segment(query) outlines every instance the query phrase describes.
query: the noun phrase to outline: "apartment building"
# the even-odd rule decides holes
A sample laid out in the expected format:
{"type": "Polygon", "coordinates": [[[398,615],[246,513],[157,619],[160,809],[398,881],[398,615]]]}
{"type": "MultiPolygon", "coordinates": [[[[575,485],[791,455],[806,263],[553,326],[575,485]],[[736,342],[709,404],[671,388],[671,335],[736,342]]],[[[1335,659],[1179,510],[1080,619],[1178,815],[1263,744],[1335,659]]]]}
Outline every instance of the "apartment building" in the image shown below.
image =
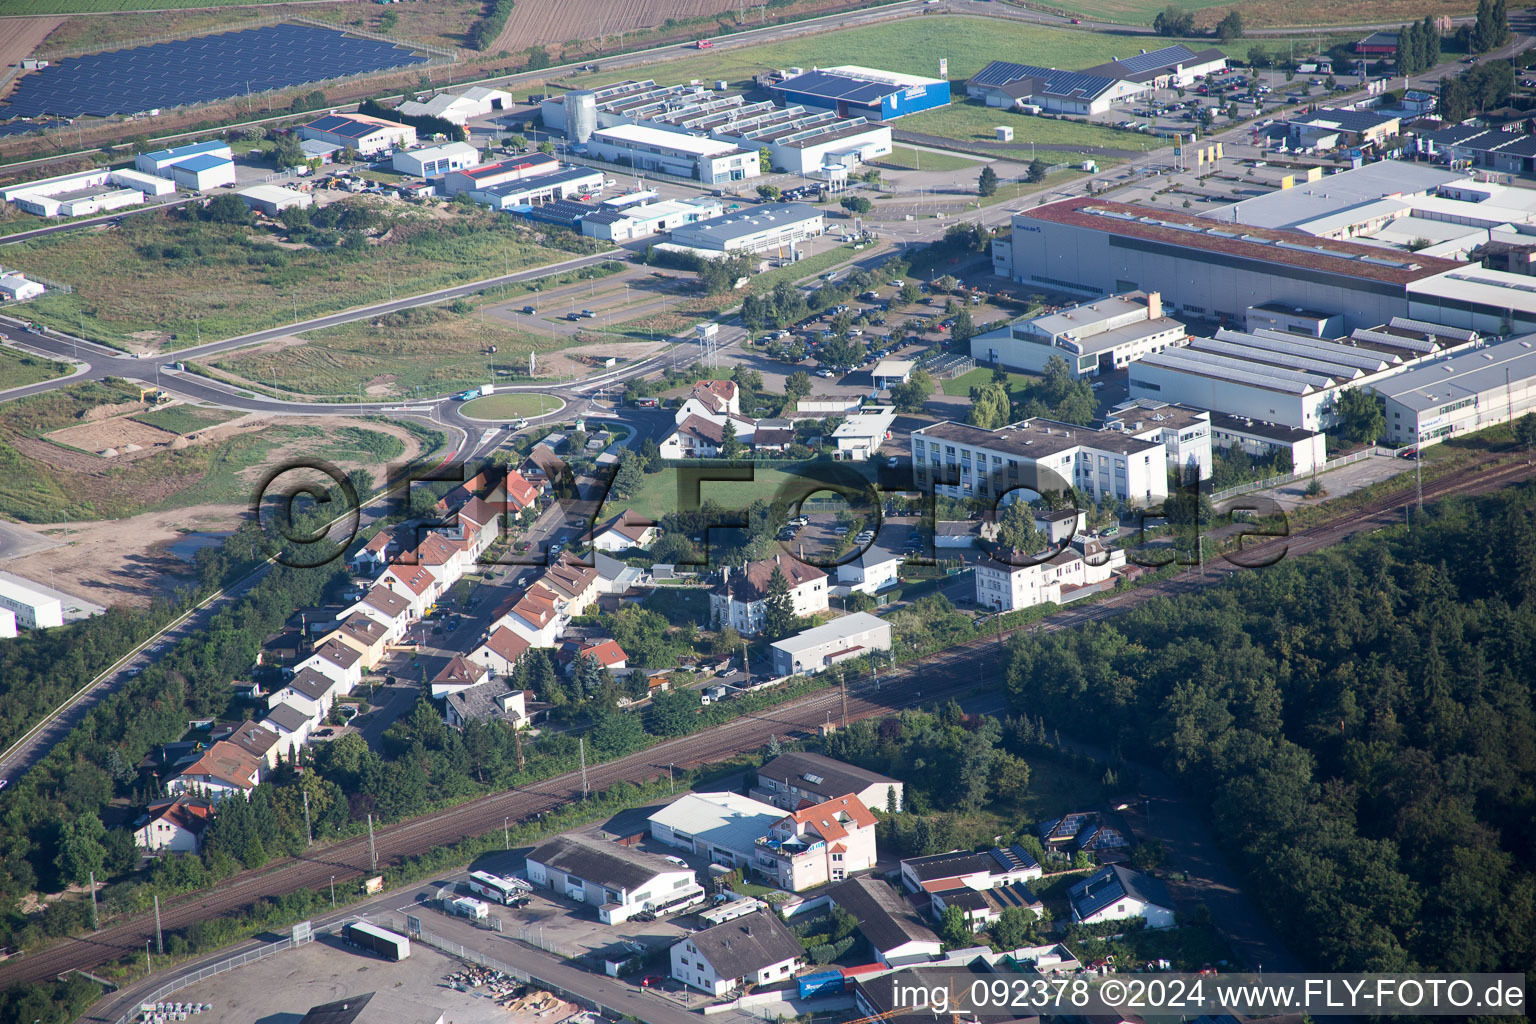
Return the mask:
{"type": "Polygon", "coordinates": [[[754,869],[779,887],[793,891],[801,891],[831,882],[839,882],[853,873],[871,869],[877,860],[874,815],[856,794],[848,793],[842,797],[796,810],[783,818],[756,842],[757,851],[752,863],[754,869]]]}

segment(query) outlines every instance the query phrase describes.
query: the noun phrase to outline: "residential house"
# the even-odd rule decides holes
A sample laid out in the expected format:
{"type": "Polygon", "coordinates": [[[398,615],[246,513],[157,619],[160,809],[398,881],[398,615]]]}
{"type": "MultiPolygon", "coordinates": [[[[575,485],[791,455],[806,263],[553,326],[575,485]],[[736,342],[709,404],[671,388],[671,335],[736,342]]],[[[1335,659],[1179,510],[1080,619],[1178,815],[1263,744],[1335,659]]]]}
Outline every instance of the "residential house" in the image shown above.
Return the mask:
{"type": "Polygon", "coordinates": [[[488,493],[493,490],[490,478],[483,471],[455,486],[436,502],[433,509],[441,515],[462,507],[471,499],[488,493]]]}
{"type": "Polygon", "coordinates": [[[501,511],[493,504],[478,497],[472,497],[453,514],[449,527],[438,531],[450,540],[460,542],[466,546],[462,564],[465,569],[471,568],[500,535],[501,511]]]}
{"type": "Polygon", "coordinates": [[[337,681],[341,685],[340,693],[350,693],[361,681],[363,673],[363,655],[355,648],[338,640],[329,640],[317,648],[313,655],[298,664],[298,671],[310,668],[337,681]]]}
{"type": "Polygon", "coordinates": [[[1024,882],[1042,877],[1043,871],[1036,859],[1016,843],[1008,848],[993,848],[983,852],[956,851],[935,855],[905,859],[901,863],[901,878],[907,889],[914,893],[937,893],[960,889],[983,890],[1024,882]]]}
{"type": "Polygon", "coordinates": [[[1108,921],[1144,918],[1149,928],[1166,928],[1175,925],[1175,909],[1166,887],[1161,881],[1118,865],[1109,865],[1071,887],[1068,893],[1074,923],[1091,925],[1108,921]]]}
{"type": "Polygon", "coordinates": [[[444,722],[450,726],[461,730],[468,721],[503,721],[515,728],[524,728],[530,721],[528,702],[533,699],[532,691],[509,688],[500,681],[488,681],[448,692],[444,704],[444,722]]]}
{"type": "Polygon", "coordinates": [[[1105,861],[1123,858],[1133,844],[1129,829],[1115,817],[1098,811],[1070,813],[1041,823],[1035,830],[1046,850],[1070,853],[1087,852],[1105,861]]]}
{"type": "Polygon", "coordinates": [[[228,734],[224,739],[242,749],[262,763],[267,768],[276,768],[278,760],[278,739],[275,734],[253,721],[246,721],[230,728],[228,734]]]}
{"type": "Polygon", "coordinates": [[[519,512],[536,505],[539,488],[532,483],[516,470],[508,469],[502,483],[493,496],[492,504],[503,505],[511,512],[519,512]]]}
{"type": "Polygon", "coordinates": [[[344,621],[353,614],[365,615],[377,622],[385,628],[386,644],[400,643],[412,621],[411,602],[387,587],[377,585],[370,588],[361,599],[342,613],[344,621]]]}
{"type": "Polygon", "coordinates": [[[728,625],[745,635],[755,635],[762,629],[767,603],[769,585],[776,572],[782,572],[788,584],[791,607],[795,617],[806,617],[829,609],[827,574],[822,570],[793,558],[776,555],[772,558],[749,563],[737,572],[728,566],[721,569],[721,580],[710,593],[711,619],[720,628],[728,625]]]}
{"type": "Polygon", "coordinates": [[[599,591],[599,574],[595,567],[582,564],[568,552],[561,555],[555,563],[549,566],[540,578],[539,583],[556,595],[562,614],[568,618],[582,614],[597,598],[599,591]]]}
{"type": "Polygon", "coordinates": [[[211,819],[213,806],[209,801],[185,795],[149,803],[145,814],[135,823],[133,835],[136,845],[150,853],[199,853],[203,835],[211,819]]]}
{"type": "Polygon", "coordinates": [[[838,587],[833,588],[843,596],[856,591],[872,596],[881,591],[898,584],[900,567],[905,558],[903,554],[884,547],[877,542],[865,548],[849,561],[837,566],[838,587]]]}
{"type": "Polygon", "coordinates": [[[237,745],[221,741],[212,745],[198,760],[166,783],[166,792],[171,795],[192,794],[198,795],[216,804],[231,794],[239,794],[248,798],[261,779],[261,763],[237,745]]]}
{"type": "Polygon", "coordinates": [[[527,482],[542,492],[546,492],[559,490],[571,479],[571,472],[566,464],[546,443],[535,444],[517,471],[527,482]]]}
{"type": "Polygon", "coordinates": [[[467,655],[467,659],[482,666],[499,677],[511,675],[517,664],[530,648],[529,643],[515,632],[503,625],[493,629],[484,642],[467,655]]]}
{"type": "Polygon", "coordinates": [[[519,594],[515,594],[503,603],[491,625],[492,631],[500,627],[508,628],[533,647],[555,647],[557,637],[567,620],[560,612],[559,596],[541,583],[536,582],[519,594]]]}
{"type": "Polygon", "coordinates": [[[883,811],[891,809],[898,811],[903,807],[903,785],[901,781],[818,754],[806,752],[788,752],[775,757],[756,771],[757,781],[749,795],[787,810],[795,810],[804,805],[823,803],[841,794],[855,793],[868,808],[883,811]]]}
{"type": "Polygon", "coordinates": [[[304,745],[316,726],[317,721],[308,711],[291,701],[286,701],[272,708],[257,724],[263,728],[271,731],[276,738],[274,749],[279,757],[292,759],[298,750],[304,745]]]}
{"type": "Polygon", "coordinates": [[[750,444],[755,428],[754,421],[738,416],[724,416],[713,419],[698,415],[690,415],[678,424],[674,431],[659,444],[660,455],[664,458],[711,458],[721,456],[725,446],[725,422],[733,423],[737,438],[745,445],[750,444]]]}
{"type": "Polygon", "coordinates": [[[415,564],[394,564],[379,577],[377,584],[389,590],[409,602],[411,618],[416,619],[424,618],[428,609],[433,605],[441,591],[437,577],[424,566],[415,564]]]}
{"type": "Polygon", "coordinates": [[[941,918],[946,908],[952,906],[958,908],[973,931],[981,931],[996,922],[1006,910],[1017,909],[1035,917],[1043,916],[1044,905],[1024,883],[1012,883],[988,889],[957,888],[930,894],[934,918],[941,918]]]}
{"type": "Polygon", "coordinates": [[[717,997],[727,995],[747,985],[765,986],[789,981],[804,963],[805,950],[796,938],[772,911],[759,911],[687,935],[671,947],[671,976],[674,980],[717,997]]]}
{"type": "Polygon", "coordinates": [[[469,659],[458,653],[430,681],[430,694],[435,699],[463,691],[486,682],[489,674],[488,670],[483,664],[469,659]]]}
{"type": "Polygon", "coordinates": [[[877,820],[857,795],[850,793],[839,798],[793,811],[774,825],[765,836],[757,840],[757,852],[752,862],[753,869],[779,887],[793,891],[801,891],[831,882],[839,882],[856,872],[871,869],[877,860],[875,832],[877,820]]]}
{"type": "Polygon", "coordinates": [[[852,914],[859,921],[859,931],[880,963],[888,967],[927,962],[941,952],[942,944],[937,935],[920,919],[912,908],[890,885],[871,876],[856,876],[834,887],[828,894],[831,903],[852,914]]]}
{"type": "Polygon", "coordinates": [[[568,899],[594,905],[603,924],[620,925],[641,911],[670,912],[703,902],[706,894],[689,868],[678,866],[660,856],[579,835],[559,835],[535,847],[526,857],[527,879],[536,886],[546,887],[568,899]]]}
{"type": "Polygon", "coordinates": [[[450,538],[434,531],[423,537],[415,552],[415,562],[429,570],[438,582],[438,593],[444,593],[461,578],[473,561],[468,556],[468,544],[463,540],[450,538]]]}
{"type": "Polygon", "coordinates": [[[752,437],[753,450],[760,452],[772,451],[784,453],[797,441],[793,424],[790,420],[777,418],[771,419],[757,419],[752,437]]]}
{"type": "Polygon", "coordinates": [[[597,551],[616,552],[645,547],[651,543],[661,534],[655,523],[628,508],[598,527],[591,535],[591,544],[597,551]]]}
{"type": "Polygon", "coordinates": [[[381,571],[388,565],[394,555],[399,552],[388,529],[383,529],[377,533],[352,556],[349,565],[353,571],[362,574],[381,571]]]}
{"type": "Polygon", "coordinates": [[[577,658],[583,657],[596,660],[599,664],[611,671],[624,670],[627,666],[627,654],[614,638],[601,639],[603,640],[579,642],[571,663],[574,667],[577,658]]]}
{"type": "Polygon", "coordinates": [[[269,711],[281,704],[289,704],[303,711],[313,724],[317,725],[329,712],[335,700],[344,690],[341,683],[332,676],[326,675],[310,667],[300,669],[283,687],[268,696],[269,711]]]}
{"type": "Polygon", "coordinates": [[[696,414],[708,416],[741,415],[740,390],[737,384],[730,380],[701,380],[693,385],[687,398],[681,403],[675,421],[679,423],[688,415],[696,414]]]}
{"type": "Polygon", "coordinates": [[[385,657],[390,639],[390,629],[375,619],[361,612],[356,612],[346,617],[338,628],[321,639],[321,647],[333,640],[354,648],[362,657],[361,662],[362,672],[370,672],[385,657]]]}

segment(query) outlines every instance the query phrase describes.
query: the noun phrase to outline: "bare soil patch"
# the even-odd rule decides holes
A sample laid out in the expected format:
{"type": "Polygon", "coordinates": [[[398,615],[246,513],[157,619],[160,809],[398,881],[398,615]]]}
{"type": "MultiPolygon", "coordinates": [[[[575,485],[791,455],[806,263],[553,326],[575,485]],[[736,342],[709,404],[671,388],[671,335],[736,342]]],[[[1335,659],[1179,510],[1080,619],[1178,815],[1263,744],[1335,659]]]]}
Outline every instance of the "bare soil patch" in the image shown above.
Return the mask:
{"type": "Polygon", "coordinates": [[[181,436],[125,417],[116,417],[78,425],[51,432],[44,436],[50,441],[111,458],[128,458],[149,453],[155,449],[169,445],[181,436]]]}
{"type": "Polygon", "coordinates": [[[539,356],[539,373],[541,377],[590,374],[594,372],[593,361],[612,357],[627,362],[638,361],[665,350],[669,344],[665,342],[614,342],[582,345],[539,356]]]}
{"type": "MultiPolygon", "coordinates": [[[[64,18],[27,18],[17,17],[13,18],[0,18],[0,66],[10,67],[19,64],[21,59],[31,54],[51,32],[63,22],[64,18]]],[[[17,79],[13,78],[10,83],[0,89],[0,96],[8,93],[17,79]]]]}

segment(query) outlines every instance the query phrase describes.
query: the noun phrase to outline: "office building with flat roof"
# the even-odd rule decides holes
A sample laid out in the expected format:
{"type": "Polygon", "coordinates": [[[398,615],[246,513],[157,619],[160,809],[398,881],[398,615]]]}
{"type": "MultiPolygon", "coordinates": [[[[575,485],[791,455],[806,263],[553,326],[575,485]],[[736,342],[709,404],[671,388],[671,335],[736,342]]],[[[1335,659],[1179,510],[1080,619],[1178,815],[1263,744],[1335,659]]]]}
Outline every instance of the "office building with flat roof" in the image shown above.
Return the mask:
{"type": "Polygon", "coordinates": [[[641,124],[622,124],[595,131],[586,145],[591,154],[602,160],[643,172],[654,172],[716,184],[753,178],[761,175],[761,162],[757,152],[744,150],[735,144],[666,130],[641,124]]]}
{"type": "Polygon", "coordinates": [[[803,203],[774,203],[748,207],[716,217],[674,228],[671,233],[671,244],[709,253],[732,254],[753,253],[786,246],[822,234],[826,228],[823,212],[803,203]]]}
{"type": "Polygon", "coordinates": [[[1185,344],[1189,335],[1183,323],[1164,314],[1160,294],[1135,292],[1099,298],[1044,315],[1022,318],[1002,328],[972,337],[970,344],[971,357],[1006,369],[1041,373],[1052,356],[1063,358],[1074,376],[1092,376],[1119,369],[1142,356],[1185,344]]]}
{"type": "Polygon", "coordinates": [[[1412,370],[1372,384],[1371,389],[1384,398],[1388,440],[1395,445],[1436,443],[1458,435],[1513,421],[1536,410],[1536,334],[1466,351],[1423,364],[1412,370]]]}

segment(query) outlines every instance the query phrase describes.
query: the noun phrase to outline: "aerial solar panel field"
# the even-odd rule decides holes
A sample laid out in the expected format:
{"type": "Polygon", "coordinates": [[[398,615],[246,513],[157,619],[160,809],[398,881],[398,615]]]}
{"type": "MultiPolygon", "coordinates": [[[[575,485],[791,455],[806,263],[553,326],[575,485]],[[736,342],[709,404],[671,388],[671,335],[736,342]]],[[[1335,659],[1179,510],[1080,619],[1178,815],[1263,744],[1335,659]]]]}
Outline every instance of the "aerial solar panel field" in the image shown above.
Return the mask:
{"type": "Polygon", "coordinates": [[[208,102],[380,70],[425,63],[428,58],[395,45],[309,25],[283,24],[62,59],[53,66],[21,76],[7,102],[0,104],[0,119],[23,117],[132,114],[208,102]]]}

